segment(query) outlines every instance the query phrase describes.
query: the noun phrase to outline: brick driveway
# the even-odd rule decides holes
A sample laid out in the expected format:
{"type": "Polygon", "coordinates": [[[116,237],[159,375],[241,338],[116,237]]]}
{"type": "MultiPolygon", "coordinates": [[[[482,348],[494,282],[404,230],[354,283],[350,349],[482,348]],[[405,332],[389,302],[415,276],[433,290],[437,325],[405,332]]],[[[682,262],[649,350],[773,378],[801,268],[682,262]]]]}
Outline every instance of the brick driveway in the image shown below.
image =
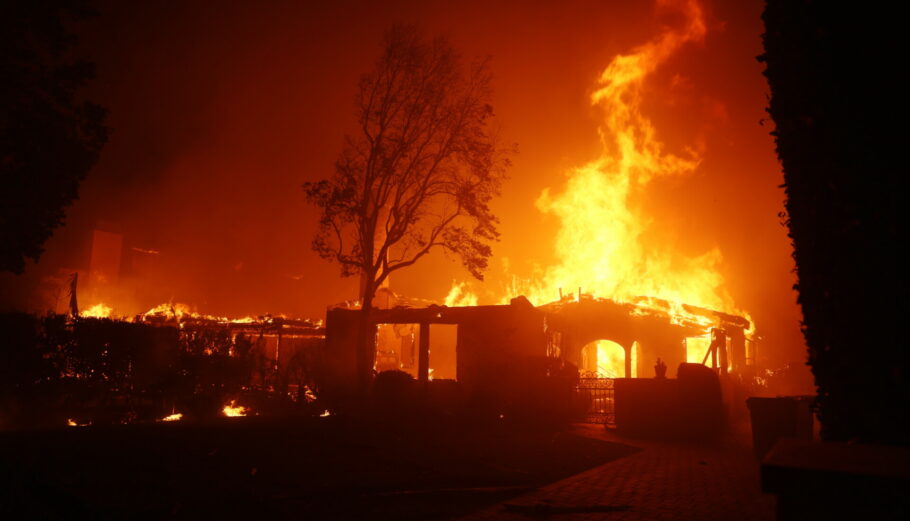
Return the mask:
{"type": "Polygon", "coordinates": [[[735,436],[721,443],[705,444],[658,442],[645,442],[621,438],[597,426],[577,426],[579,432],[585,435],[642,448],[640,452],[605,464],[480,511],[460,519],[467,520],[501,519],[506,520],[551,519],[560,521],[603,520],[718,520],[769,521],[774,518],[774,499],[759,490],[759,467],[744,436],[735,436]]]}

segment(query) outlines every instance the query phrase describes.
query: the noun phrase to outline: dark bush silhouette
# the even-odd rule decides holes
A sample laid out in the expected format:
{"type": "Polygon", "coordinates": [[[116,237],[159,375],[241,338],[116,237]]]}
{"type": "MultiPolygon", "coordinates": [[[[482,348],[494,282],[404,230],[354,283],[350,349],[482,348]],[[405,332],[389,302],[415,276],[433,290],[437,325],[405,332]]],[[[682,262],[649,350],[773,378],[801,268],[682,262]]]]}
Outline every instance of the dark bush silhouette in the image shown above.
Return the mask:
{"type": "Polygon", "coordinates": [[[41,323],[37,317],[23,313],[0,313],[0,330],[3,336],[0,352],[0,426],[4,423],[17,424],[21,423],[30,424],[35,422],[34,416],[36,404],[49,401],[44,397],[53,394],[51,382],[57,377],[58,370],[52,357],[54,353],[46,343],[40,342],[39,328],[41,323]]]}
{"type": "Polygon", "coordinates": [[[381,414],[399,414],[415,409],[419,398],[417,381],[409,374],[398,370],[382,371],[374,379],[371,396],[374,409],[381,414]]]}
{"type": "Polygon", "coordinates": [[[786,214],[782,215],[793,243],[798,279],[799,302],[804,314],[803,331],[809,350],[809,360],[818,390],[817,405],[824,439],[910,444],[910,390],[908,386],[910,351],[901,330],[907,319],[906,298],[902,294],[905,266],[899,261],[897,251],[904,238],[898,223],[903,194],[898,181],[905,170],[905,85],[900,64],[903,31],[883,12],[843,3],[800,0],[769,0],[765,11],[764,60],[771,93],[769,112],[774,121],[777,152],[783,166],[786,194],[786,214]]]}

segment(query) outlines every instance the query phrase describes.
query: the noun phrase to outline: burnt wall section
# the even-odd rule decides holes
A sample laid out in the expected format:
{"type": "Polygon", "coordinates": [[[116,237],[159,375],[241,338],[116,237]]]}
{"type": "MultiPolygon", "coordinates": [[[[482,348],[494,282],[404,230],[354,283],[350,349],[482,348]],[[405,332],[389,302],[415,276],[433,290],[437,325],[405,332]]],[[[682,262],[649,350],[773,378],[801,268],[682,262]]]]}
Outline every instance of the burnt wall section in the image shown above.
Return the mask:
{"type": "MultiPolygon", "coordinates": [[[[534,375],[547,376],[547,361],[546,336],[544,330],[544,314],[525,301],[517,301],[514,305],[499,306],[443,307],[375,309],[371,311],[370,324],[419,324],[418,345],[418,380],[427,381],[432,361],[430,349],[430,324],[452,324],[458,326],[455,354],[456,362],[456,378],[464,387],[467,394],[478,393],[499,397],[507,401],[514,398],[513,394],[525,392],[527,387],[521,381],[534,375]]],[[[331,309],[327,312],[325,351],[322,356],[323,372],[320,388],[334,398],[342,400],[355,398],[357,383],[364,375],[358,375],[356,358],[357,328],[361,310],[331,309]]]]}
{"type": "Polygon", "coordinates": [[[906,173],[906,83],[903,79],[903,29],[896,26],[901,18],[873,6],[802,0],[769,0],[765,9],[764,60],[771,94],[769,112],[775,123],[776,150],[783,167],[786,193],[786,221],[794,248],[804,334],[809,350],[808,357],[818,390],[817,405],[824,439],[910,444],[910,393],[907,388],[910,353],[900,325],[906,323],[906,298],[902,293],[904,274],[897,252],[904,239],[898,228],[898,212],[905,192],[897,183],[906,173]]]}
{"type": "Polygon", "coordinates": [[[319,386],[325,398],[332,402],[339,403],[344,403],[354,399],[358,384],[357,341],[357,332],[359,325],[359,311],[343,309],[327,309],[325,348],[321,357],[321,370],[319,374],[319,386]]]}
{"type": "Polygon", "coordinates": [[[546,377],[548,370],[544,314],[529,305],[487,306],[475,308],[479,311],[465,313],[459,325],[456,355],[458,380],[465,386],[469,393],[487,397],[501,403],[513,403],[525,393],[532,392],[534,379],[546,377]]]}

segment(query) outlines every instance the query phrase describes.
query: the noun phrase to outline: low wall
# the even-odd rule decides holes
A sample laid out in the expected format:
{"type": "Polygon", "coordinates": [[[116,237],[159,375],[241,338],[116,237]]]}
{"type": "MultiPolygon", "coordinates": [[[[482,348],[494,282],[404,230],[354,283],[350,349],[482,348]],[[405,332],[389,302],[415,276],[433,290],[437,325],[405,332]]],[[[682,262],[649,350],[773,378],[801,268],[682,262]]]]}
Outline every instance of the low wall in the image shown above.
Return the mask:
{"type": "Polygon", "coordinates": [[[625,435],[652,438],[698,438],[714,436],[720,432],[724,424],[719,379],[714,371],[699,364],[681,364],[677,372],[678,379],[616,379],[615,384],[615,418],[617,431],[625,435]]]}

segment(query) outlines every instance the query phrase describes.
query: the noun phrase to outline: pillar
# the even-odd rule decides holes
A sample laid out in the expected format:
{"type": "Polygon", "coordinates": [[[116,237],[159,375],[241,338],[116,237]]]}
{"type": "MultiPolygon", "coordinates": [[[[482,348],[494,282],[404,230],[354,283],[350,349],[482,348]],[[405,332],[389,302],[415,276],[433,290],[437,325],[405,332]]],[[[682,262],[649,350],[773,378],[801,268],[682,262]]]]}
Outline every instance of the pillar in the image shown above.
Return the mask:
{"type": "Polygon", "coordinates": [[[625,378],[632,378],[632,359],[631,355],[632,347],[631,345],[629,346],[623,346],[625,355],[624,363],[625,361],[624,374],[625,378]]]}
{"type": "Polygon", "coordinates": [[[418,365],[418,380],[422,382],[427,382],[429,374],[429,356],[430,334],[430,323],[421,323],[419,331],[419,342],[418,365]]]}

